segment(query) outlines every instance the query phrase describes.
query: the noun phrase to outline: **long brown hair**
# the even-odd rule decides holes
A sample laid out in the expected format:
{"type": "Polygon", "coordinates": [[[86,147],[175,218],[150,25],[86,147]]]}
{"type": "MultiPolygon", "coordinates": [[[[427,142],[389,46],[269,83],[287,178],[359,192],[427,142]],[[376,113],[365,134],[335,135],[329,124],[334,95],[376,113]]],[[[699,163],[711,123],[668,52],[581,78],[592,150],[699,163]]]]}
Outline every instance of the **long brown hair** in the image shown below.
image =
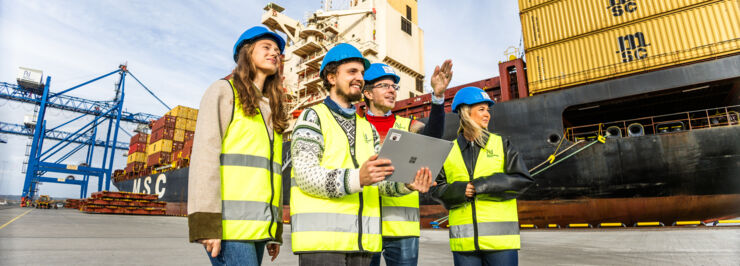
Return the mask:
{"type": "Polygon", "coordinates": [[[466,139],[475,143],[479,146],[485,149],[488,136],[490,133],[484,128],[479,125],[470,117],[470,113],[472,109],[471,105],[464,104],[459,107],[458,113],[460,118],[460,125],[458,130],[458,134],[462,133],[466,139]]]}
{"type": "MultiPolygon", "coordinates": [[[[282,87],[282,74],[279,67],[275,74],[266,77],[261,91],[253,85],[252,81],[257,70],[251,60],[251,56],[254,49],[253,42],[243,46],[239,51],[237,65],[232,73],[233,81],[235,87],[245,116],[253,116],[257,114],[257,109],[259,106],[259,101],[263,95],[268,98],[271,111],[271,118],[273,130],[281,135],[288,127],[287,115],[283,107],[283,103],[284,93],[282,87]]],[[[282,58],[279,57],[279,65],[282,65],[282,58]]]]}

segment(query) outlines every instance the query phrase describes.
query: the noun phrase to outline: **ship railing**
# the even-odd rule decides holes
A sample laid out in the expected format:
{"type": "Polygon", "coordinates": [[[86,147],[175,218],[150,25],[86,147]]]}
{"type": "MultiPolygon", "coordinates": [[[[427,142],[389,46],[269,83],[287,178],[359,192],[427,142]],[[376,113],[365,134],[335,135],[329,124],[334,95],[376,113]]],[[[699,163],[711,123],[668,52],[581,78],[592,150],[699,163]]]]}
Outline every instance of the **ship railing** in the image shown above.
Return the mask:
{"type": "Polygon", "coordinates": [[[298,83],[301,83],[305,81],[311,81],[316,79],[319,78],[319,73],[317,72],[314,73],[306,75],[303,75],[299,76],[298,81],[298,83]]]}
{"type": "Polygon", "coordinates": [[[327,52],[322,50],[322,51],[312,53],[306,56],[305,58],[301,57],[299,60],[299,64],[303,64],[307,62],[311,61],[316,58],[324,55],[327,52]]]}
{"type": "Polygon", "coordinates": [[[588,140],[596,140],[599,135],[609,138],[632,137],[647,135],[676,133],[698,129],[740,125],[740,105],[733,105],[722,107],[712,108],[654,116],[642,117],[638,118],[577,126],[567,128],[564,137],[571,141],[588,140]]]}
{"type": "Polygon", "coordinates": [[[579,84],[598,79],[609,77],[616,77],[631,73],[659,67],[675,65],[692,61],[699,58],[740,50],[740,38],[736,38],[699,46],[681,50],[661,54],[652,55],[642,59],[625,63],[621,62],[571,73],[559,75],[554,77],[545,78],[541,80],[533,80],[529,82],[529,86],[533,88],[559,88],[579,84]],[[684,56],[688,54],[692,56],[684,56]]]}

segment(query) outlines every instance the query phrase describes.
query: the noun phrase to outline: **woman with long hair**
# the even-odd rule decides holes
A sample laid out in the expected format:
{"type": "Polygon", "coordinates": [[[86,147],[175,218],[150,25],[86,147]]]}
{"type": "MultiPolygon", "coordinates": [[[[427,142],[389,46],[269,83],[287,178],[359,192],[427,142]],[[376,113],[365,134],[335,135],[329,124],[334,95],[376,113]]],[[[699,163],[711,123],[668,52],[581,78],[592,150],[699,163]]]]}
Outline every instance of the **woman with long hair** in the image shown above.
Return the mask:
{"type": "Polygon", "coordinates": [[[280,173],[282,160],[282,135],[288,126],[287,117],[282,105],[283,95],[281,70],[281,57],[285,44],[283,37],[262,27],[258,26],[249,29],[242,34],[234,46],[233,55],[236,66],[232,73],[225,78],[215,82],[207,89],[201,101],[194,139],[189,176],[188,195],[188,217],[190,242],[202,243],[213,265],[260,265],[265,247],[273,260],[277,257],[282,239],[282,181],[280,173]]]}
{"type": "Polygon", "coordinates": [[[517,265],[520,242],[516,198],[534,183],[523,161],[508,140],[487,130],[491,115],[489,108],[494,104],[486,92],[476,87],[467,87],[457,91],[452,104],[453,113],[459,113],[460,121],[458,135],[439,175],[436,180],[438,186],[429,188],[433,197],[449,210],[449,226],[450,244],[455,265],[517,265]]]}

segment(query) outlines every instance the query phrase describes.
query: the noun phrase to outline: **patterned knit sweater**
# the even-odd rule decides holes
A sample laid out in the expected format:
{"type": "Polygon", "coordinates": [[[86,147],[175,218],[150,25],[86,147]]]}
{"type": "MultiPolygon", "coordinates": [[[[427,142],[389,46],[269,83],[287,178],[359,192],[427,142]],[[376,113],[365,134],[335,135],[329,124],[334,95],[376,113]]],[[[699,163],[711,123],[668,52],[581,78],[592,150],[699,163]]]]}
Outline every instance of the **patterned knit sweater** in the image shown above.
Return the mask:
{"type": "MultiPolygon", "coordinates": [[[[319,121],[319,117],[313,109],[306,108],[297,120],[292,134],[291,153],[293,168],[295,172],[295,183],[303,192],[316,197],[325,198],[339,198],[362,191],[359,178],[359,169],[348,168],[328,169],[319,165],[323,155],[324,147],[324,141],[321,129],[321,123],[334,123],[334,121],[319,121]]],[[[328,96],[324,103],[328,106],[336,120],[348,135],[350,147],[354,146],[355,126],[354,119],[356,119],[353,109],[342,109],[333,101],[328,96]]],[[[412,192],[402,183],[382,181],[377,184],[381,195],[390,196],[402,196],[412,192]]],[[[374,145],[376,154],[380,148],[380,140],[377,132],[373,126],[374,145]]]]}

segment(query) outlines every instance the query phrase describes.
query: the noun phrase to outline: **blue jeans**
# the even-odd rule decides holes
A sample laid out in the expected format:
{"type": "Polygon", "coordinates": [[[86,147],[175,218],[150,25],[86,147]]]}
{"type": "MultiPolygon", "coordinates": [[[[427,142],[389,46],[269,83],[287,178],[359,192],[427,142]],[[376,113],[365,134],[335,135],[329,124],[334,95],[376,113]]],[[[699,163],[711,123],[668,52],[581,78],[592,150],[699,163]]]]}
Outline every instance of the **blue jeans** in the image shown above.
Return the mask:
{"type": "Polygon", "coordinates": [[[459,266],[482,265],[480,266],[518,265],[518,251],[514,250],[507,250],[503,251],[474,252],[453,252],[454,265],[459,266]]]}
{"type": "Polygon", "coordinates": [[[234,241],[229,241],[221,240],[221,248],[220,252],[216,258],[211,257],[211,253],[206,250],[208,258],[210,259],[212,265],[261,265],[263,255],[266,243],[266,241],[258,242],[234,241]]]}
{"type": "MultiPolygon", "coordinates": [[[[406,238],[383,238],[383,248],[382,255],[385,259],[386,265],[390,266],[399,265],[410,265],[414,266],[418,264],[419,237],[408,237],[406,238]]],[[[374,254],[370,266],[376,266],[380,265],[381,252],[374,254]]]]}

